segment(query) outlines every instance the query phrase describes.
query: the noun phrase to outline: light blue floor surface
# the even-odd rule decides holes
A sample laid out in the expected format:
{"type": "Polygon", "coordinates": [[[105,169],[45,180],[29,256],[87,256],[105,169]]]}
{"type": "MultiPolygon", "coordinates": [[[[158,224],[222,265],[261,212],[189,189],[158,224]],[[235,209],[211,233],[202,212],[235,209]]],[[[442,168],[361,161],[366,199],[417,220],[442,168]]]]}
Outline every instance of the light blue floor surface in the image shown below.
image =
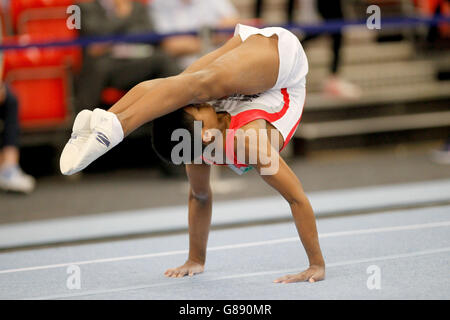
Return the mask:
{"type": "Polygon", "coordinates": [[[168,279],[162,275],[166,269],[180,265],[186,260],[187,234],[170,235],[146,238],[15,251],[0,254],[0,299],[7,299],[450,299],[450,206],[438,206],[359,215],[330,217],[318,219],[321,246],[327,263],[327,280],[316,283],[277,284],[271,283],[277,277],[302,270],[308,263],[293,223],[285,223],[218,230],[211,232],[205,273],[192,278],[168,279]],[[79,266],[81,289],[71,289],[67,288],[68,267],[72,265],[79,266]],[[372,275],[366,272],[371,265],[378,270],[380,289],[368,289],[367,282],[372,275]]]}

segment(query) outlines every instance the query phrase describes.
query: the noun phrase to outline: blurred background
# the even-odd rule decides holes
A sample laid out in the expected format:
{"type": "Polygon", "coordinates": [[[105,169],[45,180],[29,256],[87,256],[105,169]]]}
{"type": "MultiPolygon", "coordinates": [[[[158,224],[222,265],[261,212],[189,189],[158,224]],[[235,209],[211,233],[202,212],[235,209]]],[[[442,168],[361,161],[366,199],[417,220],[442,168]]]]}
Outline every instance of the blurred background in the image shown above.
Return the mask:
{"type": "MultiPolygon", "coordinates": [[[[436,180],[450,177],[450,24],[438,19],[450,16],[450,2],[442,0],[183,0],[2,0],[0,9],[2,44],[1,56],[2,74],[0,97],[0,225],[68,218],[187,204],[187,186],[183,168],[160,163],[151,148],[148,126],[136,131],[123,143],[76,176],[64,178],[59,172],[59,155],[70,134],[74,116],[82,109],[109,108],[129,89],[141,81],[176,74],[201,55],[219,46],[230,37],[231,33],[213,32],[217,28],[232,29],[237,22],[256,26],[287,25],[301,40],[309,58],[310,70],[307,79],[307,99],[301,124],[284,156],[301,180],[307,192],[312,192],[436,180]],[[381,18],[390,20],[378,30],[370,30],[365,24],[368,6],[376,4],[381,10],[381,18]],[[123,35],[136,35],[139,41],[128,41],[123,35]]],[[[214,168],[213,187],[216,201],[265,197],[274,194],[253,172],[239,178],[226,169],[214,168]]]]}

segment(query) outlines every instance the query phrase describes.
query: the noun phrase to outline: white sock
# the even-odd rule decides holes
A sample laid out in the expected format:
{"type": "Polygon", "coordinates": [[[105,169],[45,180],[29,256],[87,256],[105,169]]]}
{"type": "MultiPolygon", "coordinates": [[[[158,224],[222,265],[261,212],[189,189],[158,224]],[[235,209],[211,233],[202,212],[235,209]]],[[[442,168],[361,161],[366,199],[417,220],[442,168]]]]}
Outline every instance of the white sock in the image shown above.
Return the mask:
{"type": "Polygon", "coordinates": [[[65,174],[69,175],[81,171],[94,161],[121,142],[124,137],[123,130],[119,120],[115,114],[101,109],[94,109],[90,118],[89,128],[90,132],[89,135],[75,156],[71,164],[70,170],[62,171],[65,174]]]}
{"type": "Polygon", "coordinates": [[[100,136],[106,135],[106,138],[110,140],[111,145],[106,147],[112,148],[118,144],[123,140],[124,136],[123,130],[120,121],[114,113],[110,112],[100,109],[95,109],[91,118],[90,127],[92,133],[97,132],[100,136]]]}
{"type": "Polygon", "coordinates": [[[72,166],[75,159],[81,150],[84,144],[87,140],[91,132],[90,126],[91,120],[92,110],[82,110],[77,116],[74,122],[73,128],[71,136],[62,153],[60,159],[60,169],[63,174],[67,175],[71,174],[72,166]]]}

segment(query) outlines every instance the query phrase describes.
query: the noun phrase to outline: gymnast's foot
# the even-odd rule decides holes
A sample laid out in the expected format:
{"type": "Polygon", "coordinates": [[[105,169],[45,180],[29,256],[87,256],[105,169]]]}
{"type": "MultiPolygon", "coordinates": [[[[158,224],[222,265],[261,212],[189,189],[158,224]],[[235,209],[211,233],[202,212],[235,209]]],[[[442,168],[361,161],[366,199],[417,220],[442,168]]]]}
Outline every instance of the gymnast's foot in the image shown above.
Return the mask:
{"type": "Polygon", "coordinates": [[[60,168],[63,175],[72,175],[82,170],[94,161],[118,144],[122,141],[124,136],[121,125],[115,114],[101,109],[95,109],[93,112],[88,110],[83,110],[77,116],[74,123],[72,136],[66,145],[62,153],[60,160],[60,168]]]}

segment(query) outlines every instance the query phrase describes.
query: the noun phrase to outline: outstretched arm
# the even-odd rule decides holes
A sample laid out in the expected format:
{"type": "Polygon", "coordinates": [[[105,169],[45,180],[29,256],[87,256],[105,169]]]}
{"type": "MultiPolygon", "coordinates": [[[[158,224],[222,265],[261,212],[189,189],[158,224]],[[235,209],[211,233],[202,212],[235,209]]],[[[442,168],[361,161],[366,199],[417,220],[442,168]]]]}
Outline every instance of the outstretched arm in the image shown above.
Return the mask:
{"type": "Polygon", "coordinates": [[[186,165],[186,170],[190,185],[189,198],[189,254],[188,259],[182,266],[168,270],[164,273],[168,277],[180,278],[187,275],[192,276],[195,274],[203,272],[206,259],[207,242],[211,220],[212,204],[212,196],[209,181],[210,169],[209,165],[186,165]]]}
{"type": "Polygon", "coordinates": [[[308,281],[312,282],[316,281],[323,280],[325,276],[325,263],[321,251],[319,243],[318,236],[314,214],[310,203],[302,188],[300,181],[280,156],[279,161],[279,169],[277,173],[272,175],[261,175],[266,182],[280,193],[288,202],[290,206],[297,230],[308,257],[310,267],[305,271],[298,274],[288,275],[275,280],[275,282],[287,283],[291,282],[308,281]]]}
{"type": "Polygon", "coordinates": [[[280,156],[278,150],[273,148],[267,135],[267,131],[259,131],[257,146],[246,145],[247,159],[250,152],[257,152],[257,162],[256,167],[262,178],[266,182],[280,193],[289,203],[298,233],[309,260],[309,268],[299,274],[289,275],[279,278],[274,282],[284,283],[304,281],[309,281],[311,282],[323,280],[325,276],[325,264],[320,247],[319,242],[315,218],[311,205],[305,193],[299,180],[295,174],[280,156]],[[260,146],[267,146],[261,149],[260,146]]]}

